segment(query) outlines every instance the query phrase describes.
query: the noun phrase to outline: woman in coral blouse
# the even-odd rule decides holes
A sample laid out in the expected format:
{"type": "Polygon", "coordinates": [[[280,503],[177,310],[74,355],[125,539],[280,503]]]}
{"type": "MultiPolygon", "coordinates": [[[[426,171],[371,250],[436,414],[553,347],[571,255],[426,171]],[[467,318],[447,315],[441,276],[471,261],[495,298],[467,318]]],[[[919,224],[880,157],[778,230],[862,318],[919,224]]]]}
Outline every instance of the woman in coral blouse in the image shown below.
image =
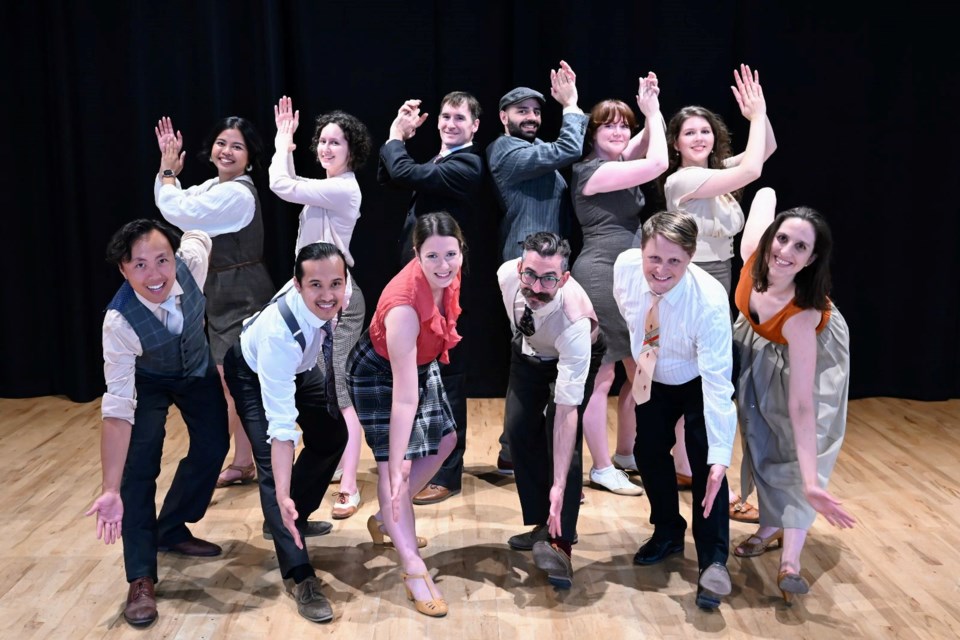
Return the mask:
{"type": "Polygon", "coordinates": [[[460,313],[459,299],[464,245],[461,229],[448,213],[430,213],[419,218],[413,233],[415,256],[384,288],[369,327],[353,350],[347,364],[348,382],[356,410],[377,464],[380,513],[370,517],[367,526],[375,544],[394,544],[400,557],[407,594],[419,612],[432,617],[445,616],[448,609],[418,552],[427,542],[416,536],[412,499],[433,476],[456,444],[455,422],[440,376],[439,363],[449,363],[449,352],[461,339],[455,327],[460,313]]]}

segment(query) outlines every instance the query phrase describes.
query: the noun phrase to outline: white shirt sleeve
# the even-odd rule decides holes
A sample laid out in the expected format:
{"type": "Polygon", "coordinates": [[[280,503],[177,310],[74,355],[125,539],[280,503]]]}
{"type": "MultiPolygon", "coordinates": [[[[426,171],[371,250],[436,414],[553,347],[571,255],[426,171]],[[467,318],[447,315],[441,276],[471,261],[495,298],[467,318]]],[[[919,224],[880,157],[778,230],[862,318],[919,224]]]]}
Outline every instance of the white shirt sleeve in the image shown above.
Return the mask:
{"type": "Polygon", "coordinates": [[[591,322],[589,318],[585,317],[577,321],[565,330],[557,339],[555,343],[559,356],[557,368],[558,374],[556,379],[554,400],[558,405],[580,406],[584,399],[584,387],[588,376],[591,357],[591,322]]]}
{"type": "Polygon", "coordinates": [[[705,309],[696,332],[697,363],[701,379],[708,446],[707,464],[719,464],[729,467],[732,455],[737,423],[736,409],[732,397],[734,390],[731,380],[732,370],[732,334],[729,313],[725,308],[718,307],[705,309]]]}
{"type": "Polygon", "coordinates": [[[256,350],[257,357],[256,368],[261,388],[261,398],[265,414],[268,421],[267,438],[268,444],[274,439],[290,441],[297,445],[301,436],[296,426],[298,414],[295,402],[296,387],[295,378],[304,353],[285,325],[281,331],[270,332],[262,336],[256,350]]]}
{"type": "Polygon", "coordinates": [[[235,181],[231,181],[207,187],[207,183],[184,190],[177,185],[166,184],[155,188],[155,202],[165,220],[183,230],[201,230],[213,237],[241,230],[252,222],[256,209],[256,202],[253,195],[247,187],[235,181]]]}
{"type": "Polygon", "coordinates": [[[352,212],[356,210],[355,198],[358,190],[357,183],[353,180],[346,180],[338,178],[310,179],[299,177],[291,171],[293,155],[278,148],[271,160],[269,170],[270,188],[279,197],[285,201],[318,207],[340,213],[352,212]]]}

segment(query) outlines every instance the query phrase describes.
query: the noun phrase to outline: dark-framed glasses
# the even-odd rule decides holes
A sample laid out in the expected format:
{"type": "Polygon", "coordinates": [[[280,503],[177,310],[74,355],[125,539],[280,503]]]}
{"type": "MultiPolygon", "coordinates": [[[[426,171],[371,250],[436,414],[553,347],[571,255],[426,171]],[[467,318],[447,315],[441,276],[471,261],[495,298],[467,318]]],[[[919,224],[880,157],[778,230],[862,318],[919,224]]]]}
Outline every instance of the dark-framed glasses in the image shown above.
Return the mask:
{"type": "Polygon", "coordinates": [[[560,280],[561,279],[554,275],[546,275],[540,276],[529,270],[520,271],[519,277],[521,282],[528,286],[532,286],[539,280],[541,287],[545,290],[552,290],[556,288],[560,280]]]}

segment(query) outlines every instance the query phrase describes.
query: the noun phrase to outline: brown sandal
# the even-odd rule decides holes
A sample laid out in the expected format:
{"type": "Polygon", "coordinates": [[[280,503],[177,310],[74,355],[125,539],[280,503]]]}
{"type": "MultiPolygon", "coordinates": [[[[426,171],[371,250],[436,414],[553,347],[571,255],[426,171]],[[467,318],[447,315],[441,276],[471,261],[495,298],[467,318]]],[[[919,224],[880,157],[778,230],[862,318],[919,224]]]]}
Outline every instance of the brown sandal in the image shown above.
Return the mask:
{"type": "Polygon", "coordinates": [[[783,529],[778,529],[765,539],[755,534],[750,536],[736,546],[734,550],[734,555],[741,557],[754,557],[759,556],[772,549],[775,542],[777,548],[782,548],[783,542],[783,529]]]}
{"type": "Polygon", "coordinates": [[[759,512],[757,508],[748,503],[738,499],[737,501],[730,503],[729,514],[730,519],[738,522],[752,524],[759,524],[759,512]]]}
{"type": "Polygon", "coordinates": [[[216,484],[216,488],[223,488],[237,484],[244,485],[254,481],[256,478],[256,468],[255,463],[246,466],[230,465],[220,473],[221,477],[227,471],[232,470],[240,472],[240,477],[230,480],[225,480],[219,476],[216,484]]]}

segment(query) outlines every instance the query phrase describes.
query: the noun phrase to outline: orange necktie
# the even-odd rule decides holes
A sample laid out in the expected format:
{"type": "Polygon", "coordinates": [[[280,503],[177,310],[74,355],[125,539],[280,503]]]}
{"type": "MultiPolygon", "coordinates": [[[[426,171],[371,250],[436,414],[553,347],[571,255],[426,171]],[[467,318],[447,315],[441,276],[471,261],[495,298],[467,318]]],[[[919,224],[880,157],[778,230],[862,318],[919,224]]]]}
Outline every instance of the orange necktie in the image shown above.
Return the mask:
{"type": "Polygon", "coordinates": [[[662,297],[652,293],[652,302],[644,323],[645,333],[643,343],[640,354],[637,360],[637,367],[633,381],[632,394],[637,404],[642,404],[650,400],[651,387],[659,349],[659,317],[658,306],[662,297]]]}

